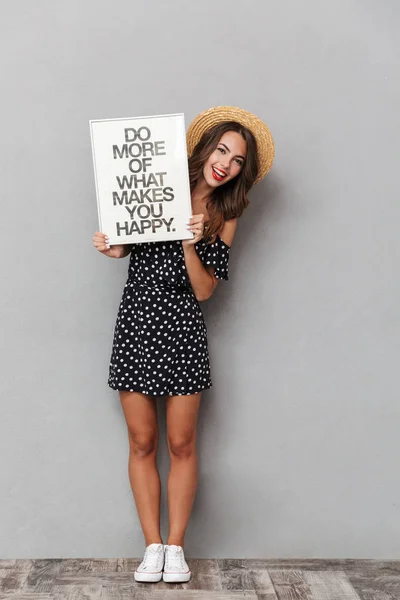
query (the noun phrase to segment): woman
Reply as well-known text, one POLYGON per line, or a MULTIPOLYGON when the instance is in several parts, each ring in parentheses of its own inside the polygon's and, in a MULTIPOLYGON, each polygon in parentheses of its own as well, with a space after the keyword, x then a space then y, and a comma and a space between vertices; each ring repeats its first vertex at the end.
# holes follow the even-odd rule
POLYGON ((228 259, 238 219, 248 204, 247 193, 267 172, 273 163, 274 149, 272 137, 266 125, 252 114, 235 107, 215 107, 198 115, 189 127, 187 137, 192 213, 188 228, 194 235, 193 239, 110 246, 106 234, 98 232, 93 237, 94 246, 107 257, 120 258, 130 254, 129 273, 118 312, 114 335, 108 383, 111 388, 118 390, 127 425, 130 448, 129 463, 129 477, 146 544, 144 559, 135 572, 135 581, 189 582, 191 574, 184 557, 184 538, 192 507, 197 483, 196 426, 202 390, 212 387, 206 328, 199 302, 210 298, 220 279, 228 280, 228 259), (156 396, 166 396, 167 438, 171 464, 168 480, 168 504, 170 529, 167 544, 163 544, 160 533, 160 480, 156 462, 158 431, 156 396))

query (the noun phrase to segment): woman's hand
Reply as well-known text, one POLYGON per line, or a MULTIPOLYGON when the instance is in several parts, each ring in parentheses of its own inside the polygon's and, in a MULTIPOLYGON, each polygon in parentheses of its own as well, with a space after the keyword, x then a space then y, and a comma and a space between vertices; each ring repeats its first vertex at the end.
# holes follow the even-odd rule
POLYGON ((194 237, 191 239, 182 240, 182 246, 185 247, 192 246, 200 241, 203 236, 204 230, 204 214, 200 213, 202 214, 194 215, 190 218, 190 225, 188 225, 188 229, 194 233, 194 237))
POLYGON ((96 232, 92 239, 94 247, 100 252, 105 255, 112 258, 121 258, 126 256, 128 250, 127 245, 116 245, 110 246, 108 236, 101 232, 96 232))

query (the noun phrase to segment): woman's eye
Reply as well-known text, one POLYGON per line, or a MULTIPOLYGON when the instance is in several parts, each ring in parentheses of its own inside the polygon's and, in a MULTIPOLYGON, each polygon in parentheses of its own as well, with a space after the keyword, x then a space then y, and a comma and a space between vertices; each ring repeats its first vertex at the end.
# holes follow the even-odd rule
POLYGON ((218 148, 219 151, 223 153, 225 153, 225 149, 223 148, 218 148))
POLYGON ((237 164, 240 166, 244 165, 243 164, 243 163, 240 159, 236 159, 237 164))

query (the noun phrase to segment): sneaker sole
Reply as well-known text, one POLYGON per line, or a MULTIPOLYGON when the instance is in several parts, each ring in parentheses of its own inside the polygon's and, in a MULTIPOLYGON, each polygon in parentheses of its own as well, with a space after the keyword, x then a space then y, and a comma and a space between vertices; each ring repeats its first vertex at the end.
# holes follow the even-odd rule
POLYGON ((162 579, 163 575, 163 573, 162 572, 152 573, 144 573, 135 571, 134 573, 134 577, 135 581, 140 582, 158 582, 162 579))
POLYGON ((186 573, 182 574, 174 573, 166 573, 164 570, 163 575, 163 581, 169 583, 178 583, 187 582, 190 580, 191 576, 191 572, 186 573))

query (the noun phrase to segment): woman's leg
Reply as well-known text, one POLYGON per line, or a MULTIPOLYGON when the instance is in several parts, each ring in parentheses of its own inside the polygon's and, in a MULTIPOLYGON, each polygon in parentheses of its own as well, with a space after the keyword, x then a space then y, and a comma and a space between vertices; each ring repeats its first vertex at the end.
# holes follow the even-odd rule
POLYGON ((170 545, 175 544, 183 547, 185 533, 189 519, 196 490, 198 474, 198 468, 196 446, 196 429, 201 393, 196 394, 167 397, 166 405, 167 438, 171 461, 168 482, 168 506, 170 530, 167 543, 170 545))
POLYGON ((151 396, 135 392, 120 391, 120 398, 127 424, 129 444, 130 448, 128 469, 130 482, 135 501, 138 514, 145 539, 146 546, 152 543, 162 543, 160 532, 160 501, 161 485, 156 460, 158 441, 158 429, 156 400, 151 396))

